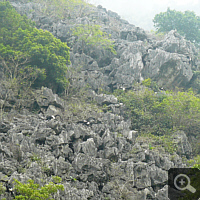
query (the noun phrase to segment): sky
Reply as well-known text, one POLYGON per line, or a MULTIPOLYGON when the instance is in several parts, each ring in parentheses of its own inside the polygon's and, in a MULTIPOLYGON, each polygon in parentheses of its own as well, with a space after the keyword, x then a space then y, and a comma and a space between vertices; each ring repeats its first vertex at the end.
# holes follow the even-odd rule
POLYGON ((140 27, 144 29, 149 31, 153 29, 153 23, 152 21, 155 15, 160 13, 161 12, 166 12, 168 7, 170 7, 170 9, 174 9, 178 11, 183 11, 181 12, 188 10, 193 11, 197 14, 196 15, 200 16, 200 0, 90 0, 91 3, 95 5, 101 5, 107 9, 118 13, 122 18, 128 20, 130 24, 131 23, 138 27, 140 27))

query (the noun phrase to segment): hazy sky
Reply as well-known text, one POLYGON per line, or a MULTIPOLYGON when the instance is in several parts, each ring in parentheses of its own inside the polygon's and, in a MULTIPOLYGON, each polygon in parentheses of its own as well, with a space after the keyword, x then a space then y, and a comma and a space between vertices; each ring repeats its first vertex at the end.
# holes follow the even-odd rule
POLYGON ((118 13, 121 17, 127 20, 131 23, 147 30, 151 30, 153 28, 153 24, 152 20, 156 14, 160 13, 161 12, 165 12, 167 9, 169 7, 178 11, 182 11, 189 10, 193 11, 197 14, 196 15, 200 16, 200 0, 90 0, 90 2, 96 5, 101 5, 107 9, 107 10, 111 10, 118 13))

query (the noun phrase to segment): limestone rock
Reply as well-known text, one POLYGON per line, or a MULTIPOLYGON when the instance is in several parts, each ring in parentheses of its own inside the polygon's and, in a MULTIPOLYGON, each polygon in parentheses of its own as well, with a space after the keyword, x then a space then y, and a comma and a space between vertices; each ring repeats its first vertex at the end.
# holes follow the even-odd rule
POLYGON ((64 102, 59 98, 57 94, 53 94, 52 90, 46 87, 42 87, 42 89, 41 90, 37 90, 36 93, 36 98, 37 102, 40 107, 48 107, 49 105, 53 105, 62 109, 64 108, 64 102))
POLYGON ((183 131, 180 131, 176 132, 173 136, 174 140, 173 138, 175 144, 176 144, 177 149, 177 153, 182 156, 184 155, 185 156, 189 158, 190 157, 192 153, 192 149, 191 144, 190 144, 186 135, 183 131))

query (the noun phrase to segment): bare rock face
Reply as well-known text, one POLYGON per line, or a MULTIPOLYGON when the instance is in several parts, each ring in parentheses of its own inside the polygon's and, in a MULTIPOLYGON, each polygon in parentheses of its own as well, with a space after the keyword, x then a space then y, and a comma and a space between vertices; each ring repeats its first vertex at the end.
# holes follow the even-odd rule
POLYGON ((173 135, 174 139, 175 144, 176 142, 177 148, 177 153, 181 156, 183 156, 190 157, 192 153, 192 149, 191 144, 190 144, 186 135, 183 131, 178 131, 173 135))
POLYGON ((148 55, 145 60, 146 60, 146 64, 144 69, 143 70, 143 74, 145 77, 149 77, 156 81, 159 85, 164 87, 166 88, 183 87, 187 85, 190 81, 191 80, 193 75, 192 71, 192 67, 190 63, 190 59, 186 56, 181 54, 173 53, 166 52, 160 49, 155 49, 157 50, 150 50, 148 51, 148 55))
POLYGON ((147 54, 144 59, 145 63, 145 68, 144 66, 143 73, 144 77, 149 77, 157 81, 159 85, 167 88, 182 87, 186 87, 188 83, 189 83, 193 76, 192 68, 194 67, 195 63, 195 55, 197 55, 197 51, 194 46, 194 45, 187 41, 174 30, 172 30, 167 34, 163 40, 156 43, 156 47, 153 49, 149 49, 147 54))
POLYGON ((182 55, 188 56, 192 59, 193 56, 197 54, 197 50, 196 49, 192 43, 184 39, 176 30, 173 30, 169 32, 162 41, 158 42, 158 44, 163 50, 168 52, 173 53, 184 54, 182 55))

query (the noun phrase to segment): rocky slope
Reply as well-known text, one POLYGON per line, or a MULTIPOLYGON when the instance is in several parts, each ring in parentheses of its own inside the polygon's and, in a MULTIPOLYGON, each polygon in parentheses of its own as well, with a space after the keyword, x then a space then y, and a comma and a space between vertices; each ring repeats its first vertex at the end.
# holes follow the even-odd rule
MULTIPOLYGON (((46 87, 35 91, 35 100, 23 101, 23 109, 17 112, 11 102, 18 102, 14 99, 7 99, 6 108, 3 119, 0 123, 0 181, 5 185, 11 182, 15 178, 23 182, 33 178, 37 183, 42 183, 42 179, 49 183, 53 175, 61 176, 65 190, 56 195, 54 199, 88 200, 121 199, 146 200, 144 199, 167 200, 167 170, 173 167, 184 167, 181 156, 191 157, 192 149, 185 134, 181 132, 174 134, 174 140, 179 147, 177 151, 171 154, 158 145, 155 149, 149 147, 150 139, 140 135, 134 130, 130 130, 130 121, 124 119, 124 105, 118 102, 117 98, 112 95, 97 94, 100 88, 110 91, 116 88, 133 88, 133 83, 149 77, 157 81, 162 87, 171 88, 178 86, 183 87, 190 83, 193 76, 192 69, 197 66, 196 56, 197 52, 194 46, 183 38, 175 31, 168 33, 163 40, 158 41, 151 35, 120 18, 115 12, 108 11, 100 6, 88 8, 93 11, 88 15, 74 19, 57 20, 53 18, 44 16, 40 11, 40 5, 31 2, 27 3, 21 3, 12 0, 12 5, 22 14, 26 15, 37 23, 37 27, 52 32, 56 37, 69 44, 71 48, 71 69, 80 69, 79 73, 72 74, 71 79, 76 79, 73 83, 75 87, 84 87, 89 83, 91 90, 84 102, 80 102, 75 105, 76 99, 71 103, 59 97, 46 87), (71 28, 81 23, 86 24, 94 20, 115 40, 117 55, 113 55, 109 51, 89 47, 85 49, 84 53, 80 52, 81 44, 72 36, 71 28), (47 116, 60 114, 56 119, 47 120, 47 116), (91 100, 97 103, 92 105, 91 100)), ((13 199, 9 193, 4 193, 0 198, 13 199)), ((1 93, 5 92, 1 89, 1 93)))
MULTIPOLYGON (((142 199, 157 199, 162 200, 167 199, 167 170, 172 167, 185 167, 180 156, 191 154, 191 147, 184 133, 178 133, 174 136, 174 140, 178 143, 180 148, 178 153, 170 154, 161 147, 154 149, 149 149, 149 138, 138 136, 137 131, 129 130, 130 122, 124 120, 122 113, 124 108, 123 104, 118 103, 118 101, 113 95, 98 95, 92 92, 91 96, 96 99, 96 101, 100 107, 105 103, 110 111, 100 112, 92 108, 87 112, 82 120, 70 120, 68 105, 48 88, 44 88, 36 91, 37 102, 32 102, 32 104, 37 104, 40 111, 44 113, 36 114, 29 112, 26 107, 19 112, 12 110, 4 115, 4 119, 0 124, 0 181, 6 184, 12 182, 14 178, 26 183, 27 179, 34 179, 37 183, 41 183, 42 179, 48 182, 54 174, 55 175, 62 177, 65 190, 56 195, 56 199, 71 199, 75 200, 92 199, 142 199), (60 118, 56 119, 47 120, 46 116, 53 115, 60 114, 60 118)), ((8 200, 10 194, 5 193, 8 200)))
POLYGON ((96 92, 100 87, 107 90, 111 91, 116 88, 131 88, 134 82, 140 82, 146 78, 151 78, 156 81, 161 86, 167 89, 172 89, 176 87, 186 87, 192 79, 193 75, 193 70, 197 68, 198 63, 196 57, 198 53, 193 44, 187 41, 175 31, 171 31, 162 39, 158 41, 152 35, 120 18, 118 14, 106 9, 101 6, 95 7, 90 7, 83 12, 81 16, 76 17, 66 18, 59 20, 50 16, 45 16, 41 11, 43 7, 39 4, 29 2, 23 4, 15 0, 12 4, 20 14, 25 14, 31 19, 36 22, 38 28, 49 31, 58 38, 67 43, 71 48, 71 54, 72 68, 81 68, 80 79, 79 85, 83 86, 89 84, 96 92), (118 55, 113 55, 111 52, 90 46, 84 47, 84 53, 82 53, 82 46, 72 34, 72 29, 79 24, 98 24, 102 26, 102 30, 108 33, 115 42, 115 48, 118 55))

